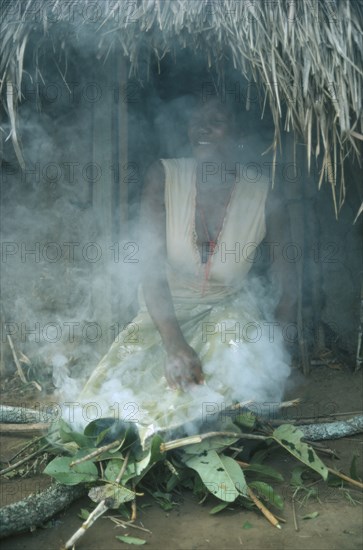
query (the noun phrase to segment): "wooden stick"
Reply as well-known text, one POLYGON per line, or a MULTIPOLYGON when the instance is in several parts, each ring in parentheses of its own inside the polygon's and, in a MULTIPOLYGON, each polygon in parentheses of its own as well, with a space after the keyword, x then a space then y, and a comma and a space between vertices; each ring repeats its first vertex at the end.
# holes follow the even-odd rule
POLYGON ((29 442, 18 451, 17 450, 16 454, 8 461, 11 462, 21 454, 28 448, 34 445, 40 441, 53 434, 59 431, 57 430, 59 429, 55 429, 50 431, 45 435, 35 438, 31 441, 29 442))
POLYGON ((51 445, 49 444, 51 443, 47 443, 39 449, 16 463, 0 471, 0 475, 3 475, 15 469, 19 466, 27 462, 42 452, 51 445))
MULTIPOLYGON (((103 513, 109 509, 109 503, 107 498, 101 501, 83 524, 66 543, 64 548, 65 550, 74 546, 77 541, 83 536, 88 528, 92 526, 95 522, 103 513)), ((126 469, 131 450, 131 448, 127 453, 119 473, 115 481, 118 485, 126 469)), ((107 450, 111 448, 110 444, 103 447, 103 451, 107 446, 107 450)), ((97 454, 91 453, 88 457, 92 456, 97 456, 97 454)), ((72 463, 74 465, 79 463, 79 461, 74 461, 76 462, 72 463)), ((120 444, 120 440, 116 442, 112 442, 115 443, 120 444)))
POLYGON ((76 543, 85 533, 88 528, 92 526, 95 521, 106 511, 109 509, 106 503, 106 500, 102 500, 97 506, 90 514, 87 519, 82 525, 65 544, 64 549, 66 550, 73 547, 76 543))
POLYGON ((242 468, 246 468, 250 466, 250 464, 245 462, 234 459, 241 467, 242 468))
POLYGON ((137 517, 137 511, 136 498, 134 498, 131 503, 131 522, 132 522, 136 521, 137 517))
POLYGON ((135 480, 132 480, 132 489, 135 494, 135 496, 131 503, 131 522, 132 522, 136 521, 137 517, 137 513, 136 494, 136 485, 135 480))
POLYGON ((299 528, 298 526, 296 513, 295 504, 295 499, 293 495, 292 500, 292 509, 294 525, 295 531, 299 532, 299 528))
POLYGON ((109 444, 103 446, 83 457, 77 460, 70 463, 70 467, 77 465, 95 457, 107 451, 120 445, 121 445, 122 441, 118 440, 115 441, 109 444))
POLYGON ((351 484, 360 488, 363 489, 363 483, 353 479, 346 475, 332 468, 328 467, 328 471, 332 474, 336 476, 341 478, 342 480, 346 481, 351 484))
POLYGON ((280 525, 278 520, 277 519, 265 506, 258 498, 250 488, 248 488, 248 493, 250 497, 256 506, 273 526, 279 529, 281 529, 281 525, 280 525))
POLYGON ((12 353, 13 357, 18 373, 19 376, 21 380, 24 384, 28 384, 28 382, 25 376, 17 356, 13 342, 11 336, 7 333, 7 337, 12 353))
POLYGON ((42 390, 42 388, 38 382, 34 381, 31 381, 27 384, 33 385, 37 390, 41 392, 42 390))
POLYGON ((129 527, 149 533, 152 533, 149 529, 136 525, 130 521, 125 521, 113 516, 104 516, 104 519, 109 519, 115 523, 116 525, 124 527, 124 528, 129 527))
POLYGON ((20 424, 6 424, 0 423, 0 433, 6 434, 6 433, 10 434, 23 433, 31 434, 35 432, 44 431, 49 427, 49 423, 20 424))
MULTIPOLYGON (((249 408, 247 407, 256 403, 254 400, 248 400, 248 401, 237 403, 233 405, 232 405, 225 410, 225 412, 235 410, 247 408, 249 408)), ((294 407, 300 404, 301 402, 301 398, 297 398, 292 400, 288 401, 281 402, 275 405, 280 409, 294 407)))
POLYGON ((288 408, 298 406, 301 402, 301 398, 295 398, 295 399, 288 401, 282 402, 280 403, 278 408, 288 408))
POLYGON ((119 473, 116 478, 115 481, 116 484, 119 484, 125 471, 127 467, 128 462, 131 450, 132 449, 129 449, 126 455, 123 463, 119 473))
MULTIPOLYGON (((4 346, 0 345, 0 377, 1 379, 5 378, 6 374, 6 371, 4 359, 4 346)), ((4 326, 5 328, 5 319, 3 319, 3 317, 2 306, 0 309, 0 320, 2 328, 4 326)), ((2 145, 2 138, 0 138, 0 148, 2 145)))
POLYGON ((333 450, 329 448, 323 447, 322 445, 318 444, 315 442, 309 441, 309 445, 315 449, 317 451, 327 455, 334 458, 339 458, 339 455, 333 450))
POLYGON ((239 439, 265 440, 269 437, 259 435, 239 433, 237 432, 208 432, 210 433, 201 434, 187 437, 179 439, 164 443, 160 444, 160 452, 164 452, 181 447, 194 444, 200 443, 204 440, 209 438, 221 436, 224 437, 235 437, 239 439))
POLYGON ((286 523, 287 520, 279 516, 278 517, 275 513, 276 520, 277 518, 279 522, 286 523))

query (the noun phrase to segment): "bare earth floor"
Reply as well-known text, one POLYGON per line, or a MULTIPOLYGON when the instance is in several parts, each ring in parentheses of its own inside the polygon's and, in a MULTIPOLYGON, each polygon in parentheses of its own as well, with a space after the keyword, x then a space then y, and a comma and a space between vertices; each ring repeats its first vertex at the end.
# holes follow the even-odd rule
MULTIPOLYGON (((320 481, 314 485, 315 495, 305 498, 306 493, 298 495, 295 506, 298 526, 298 531, 294 526, 292 506, 293 489, 290 485, 291 470, 297 465, 294 459, 285 454, 275 455, 268 462, 283 474, 285 482, 275 487, 285 500, 285 510, 276 513, 286 520, 281 531, 271 526, 259 512, 230 507, 215 516, 208 513, 218 503, 211 496, 202 506, 193 494, 186 492, 176 496, 177 505, 169 512, 165 512, 149 497, 139 497, 137 524, 151 530, 151 534, 131 529, 125 530, 115 526, 109 519, 101 518, 96 523, 79 542, 76 549, 99 550, 109 550, 132 547, 117 540, 116 535, 128 535, 145 539, 149 550, 164 549, 172 550, 233 549, 266 550, 270 549, 307 550, 361 550, 363 543, 363 532, 362 491, 348 486, 333 488, 320 481), (317 513, 314 519, 302 519, 305 515, 317 513)), ((337 370, 317 366, 306 381, 300 376, 289 397, 301 397, 304 402, 294 413, 296 417, 323 415, 333 412, 337 413, 350 412, 357 413, 362 410, 362 372, 352 373, 347 369, 337 370)), ((81 524, 78 514, 81 508, 90 508, 90 500, 85 497, 57 516, 43 528, 4 540, 1 544, 1 550, 39 549, 58 550, 81 524)), ((339 459, 324 459, 327 464, 348 474, 353 454, 358 453, 358 473, 362 477, 363 436, 359 435, 325 443, 337 452, 339 459)), ((34 478, 3 480, 0 493, 2 506, 23 498, 32 491, 44 488, 50 483, 47 477, 39 475, 34 478)), ((11 436, 1 435, 1 460, 6 461, 26 440, 11 436)))

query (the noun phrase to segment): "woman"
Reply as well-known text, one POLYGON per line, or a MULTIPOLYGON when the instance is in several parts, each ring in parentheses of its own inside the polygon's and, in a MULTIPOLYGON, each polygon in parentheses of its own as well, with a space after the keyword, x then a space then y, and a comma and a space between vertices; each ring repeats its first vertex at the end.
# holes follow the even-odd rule
MULTIPOLYGON (((237 143, 237 131, 232 112, 216 99, 199 105, 190 120, 188 132, 194 158, 170 159, 157 162, 148 171, 143 195, 141 213, 142 236, 141 240, 143 280, 140 295, 140 312, 128 329, 121 333, 90 378, 81 396, 84 401, 98 401, 104 414, 107 407, 119 418, 137 422, 143 438, 158 430, 206 419, 210 411, 216 412, 234 401, 248 400, 261 401, 280 399, 289 370, 282 340, 277 333, 271 339, 271 325, 267 325, 263 334, 262 314, 247 283, 247 275, 253 263, 255 251, 265 236, 274 242, 288 241, 287 225, 278 215, 277 201, 271 193, 268 200, 268 179, 262 176, 252 181, 245 176, 237 143), (264 211, 267 203, 270 211, 264 211)), ((282 293, 276 311, 281 320, 288 321, 293 309, 292 297, 282 293)), ((286 279, 286 268, 276 256, 273 263, 279 280, 286 279)))

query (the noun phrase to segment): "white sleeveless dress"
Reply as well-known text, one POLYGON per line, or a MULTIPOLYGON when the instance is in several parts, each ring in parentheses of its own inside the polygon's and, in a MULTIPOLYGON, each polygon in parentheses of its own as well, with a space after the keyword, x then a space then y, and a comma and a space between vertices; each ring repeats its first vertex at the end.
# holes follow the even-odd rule
POLYGON ((143 441, 155 432, 174 428, 182 425, 192 432, 201 420, 207 421, 215 412, 222 411, 232 403, 252 400, 257 404, 279 401, 282 397, 283 387, 290 370, 282 343, 277 334, 271 335, 271 325, 262 319, 256 300, 247 284, 247 275, 252 266, 256 249, 265 235, 265 204, 269 184, 265 180, 256 182, 237 180, 227 207, 224 222, 210 264, 209 276, 206 281, 206 264, 201 262, 195 227, 196 189, 197 163, 193 158, 164 159, 167 251, 167 275, 177 317, 186 340, 197 353, 202 363, 206 384, 191 387, 189 392, 171 390, 168 386, 164 374, 165 353, 160 336, 151 319, 144 302, 141 289, 139 295, 140 311, 127 328, 120 333, 89 379, 79 399, 83 403, 96 402, 97 418, 101 415, 136 423, 143 441))

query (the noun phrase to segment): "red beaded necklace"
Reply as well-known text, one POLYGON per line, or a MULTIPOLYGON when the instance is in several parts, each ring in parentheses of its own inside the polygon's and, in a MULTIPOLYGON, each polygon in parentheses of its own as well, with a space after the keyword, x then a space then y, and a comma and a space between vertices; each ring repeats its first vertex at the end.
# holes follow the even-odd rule
POLYGON ((208 279, 209 279, 213 255, 221 232, 223 227, 227 211, 232 195, 233 191, 235 187, 235 183, 231 188, 230 192, 224 205, 223 212, 220 223, 217 230, 215 239, 211 239, 209 231, 207 226, 205 213, 203 207, 199 206, 200 215, 204 231, 207 238, 208 252, 208 259, 205 264, 205 268, 203 284, 202 291, 202 296, 204 296, 208 279))

